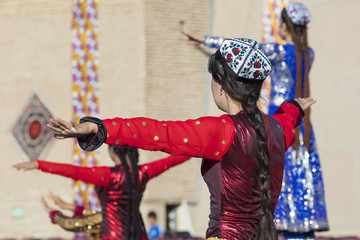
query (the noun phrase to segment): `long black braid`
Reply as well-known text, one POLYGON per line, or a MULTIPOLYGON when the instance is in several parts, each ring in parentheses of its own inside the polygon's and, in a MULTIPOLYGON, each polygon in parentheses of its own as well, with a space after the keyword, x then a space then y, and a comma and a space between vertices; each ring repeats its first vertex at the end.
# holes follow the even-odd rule
POLYGON ((126 175, 126 189, 129 194, 128 199, 128 210, 129 222, 127 232, 128 239, 135 240, 142 239, 143 235, 147 236, 142 216, 139 209, 140 201, 139 183, 138 162, 139 153, 138 155, 138 149, 127 146, 110 145, 109 147, 113 148, 114 152, 120 159, 121 163, 124 168, 126 175), (126 160, 126 156, 129 157, 131 164, 131 172, 128 164, 126 160))
POLYGON ((252 81, 236 76, 234 72, 230 69, 225 60, 221 55, 219 50, 209 58, 208 69, 215 81, 221 85, 222 85, 226 92, 231 98, 240 103, 242 107, 247 114, 251 124, 256 133, 257 139, 257 145, 259 153, 257 157, 257 162, 259 169, 259 185, 261 193, 261 200, 262 206, 260 212, 260 221, 256 239, 261 240, 274 240, 277 238, 276 231, 271 210, 270 170, 269 169, 269 153, 267 136, 262 112, 258 108, 257 104, 260 94, 262 83, 262 81, 252 81))

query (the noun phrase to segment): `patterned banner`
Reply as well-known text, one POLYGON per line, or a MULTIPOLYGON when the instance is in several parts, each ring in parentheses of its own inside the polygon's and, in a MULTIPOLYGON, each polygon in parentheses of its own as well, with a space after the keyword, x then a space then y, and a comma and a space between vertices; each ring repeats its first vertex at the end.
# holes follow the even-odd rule
POLYGON ((279 27, 282 9, 289 3, 289 0, 264 0, 263 13, 262 35, 262 42, 265 43, 273 43, 275 42, 280 43, 284 43, 280 36, 279 31, 279 27))
MULTIPOLYGON (((72 42, 72 74, 73 78, 72 91, 73 113, 73 119, 77 121, 84 116, 88 116, 99 117, 99 111, 98 98, 99 94, 98 73, 99 52, 98 54, 98 0, 72 0, 72 8, 73 12, 71 38, 72 42)), ((99 210, 100 206, 93 185, 89 185, 79 181, 75 181, 73 187, 75 203, 81 205, 92 210, 99 210)), ((75 141, 73 148, 73 160, 75 165, 91 167, 97 165, 99 153, 95 151, 93 152, 85 152, 80 149, 75 141)))
MULTIPOLYGON (((279 31, 279 27, 281 16, 281 12, 284 7, 289 3, 289 0, 264 0, 263 10, 263 14, 262 35, 261 33, 263 43, 284 43, 280 36, 279 31)), ((268 113, 268 105, 270 97, 270 93, 271 83, 270 76, 264 82, 261 94, 262 100, 261 98, 259 106, 263 112, 268 113)))

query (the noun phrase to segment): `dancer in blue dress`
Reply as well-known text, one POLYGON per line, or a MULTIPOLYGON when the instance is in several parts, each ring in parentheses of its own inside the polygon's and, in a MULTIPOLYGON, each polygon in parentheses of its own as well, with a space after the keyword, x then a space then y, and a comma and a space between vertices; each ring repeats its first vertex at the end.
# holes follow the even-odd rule
MULTIPOLYGON (((314 231, 319 231, 328 230, 328 225, 323 183, 322 172, 314 134, 310 121, 310 109, 305 113, 305 118, 296 132, 296 141, 289 149, 286 153, 286 160, 282 188, 275 214, 275 222, 277 230, 283 232, 287 239, 314 239, 314 231)), ((303 4, 290 2, 282 11, 281 15, 280 32, 281 36, 287 43, 282 45, 277 43, 261 44, 263 49, 273 66, 273 70, 270 75, 271 79, 271 88, 269 106, 269 115, 273 114, 280 104, 286 99, 309 96, 309 73, 314 57, 314 53, 312 49, 308 47, 307 38, 307 25, 311 19, 310 13, 303 4)), ((209 47, 218 48, 222 42, 224 38, 220 37, 205 36, 205 40, 184 32, 185 39, 190 44, 203 44, 209 47)))

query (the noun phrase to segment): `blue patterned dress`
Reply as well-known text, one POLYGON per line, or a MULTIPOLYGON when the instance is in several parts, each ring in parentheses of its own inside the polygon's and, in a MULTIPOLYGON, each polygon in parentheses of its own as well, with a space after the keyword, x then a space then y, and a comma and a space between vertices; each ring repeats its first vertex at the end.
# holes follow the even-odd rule
MULTIPOLYGON (((301 123, 300 128, 300 145, 297 152, 291 146, 286 153, 285 165, 282 188, 275 214, 275 222, 277 230, 301 233, 328 229, 328 225, 321 165, 318 153, 313 129, 311 129, 310 151, 305 150, 303 138, 305 124, 301 123)), ((287 44, 283 45, 274 43, 276 44, 263 44, 262 47, 265 53, 273 65, 273 71, 270 76, 271 78, 271 87, 269 107, 269 115, 273 114, 280 105, 285 99, 295 99, 296 83, 296 51, 293 44, 287 44)), ((311 67, 314 57, 314 52, 310 47, 309 52, 309 64, 311 67)), ((305 73, 305 69, 303 68, 303 77, 305 73)), ((303 57, 303 66, 305 65, 303 57)))
MULTIPOLYGON (((299 238, 301 233, 306 233, 315 231, 328 230, 328 225, 326 207, 325 202, 324 189, 321 165, 316 145, 313 129, 311 129, 310 152, 305 149, 303 138, 304 130, 304 125, 302 122, 300 126, 301 131, 299 136, 300 144, 298 151, 290 147, 286 153, 284 174, 281 192, 275 213, 275 222, 277 230, 293 233, 299 238)), ((270 75, 271 81, 271 87, 269 107, 269 115, 273 114, 285 99, 294 99, 296 90, 296 51, 293 44, 287 44, 283 45, 274 43, 260 45, 273 65, 273 70, 270 75)), ((223 37, 213 37, 205 36, 204 46, 216 48, 221 45, 223 37)), ((309 52, 309 64, 311 67, 314 57, 314 52, 310 47, 309 52)), ((303 56, 303 66, 305 65, 303 56)), ((305 71, 303 67, 303 76, 305 71)))

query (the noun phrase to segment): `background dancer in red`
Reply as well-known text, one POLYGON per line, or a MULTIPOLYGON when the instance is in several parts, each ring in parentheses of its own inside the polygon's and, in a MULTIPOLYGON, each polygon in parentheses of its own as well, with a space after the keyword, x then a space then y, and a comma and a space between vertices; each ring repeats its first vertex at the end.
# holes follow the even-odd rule
POLYGON ((211 209, 209 224, 206 237, 210 239, 254 239, 273 240, 277 238, 273 220, 273 215, 280 191, 285 159, 285 152, 295 139, 294 128, 300 123, 303 116, 303 111, 316 102, 311 98, 285 101, 279 108, 273 116, 267 116, 261 113, 257 106, 258 99, 263 81, 272 70, 271 64, 259 47, 256 41, 249 39, 226 39, 217 52, 209 58, 209 71, 213 77, 211 88, 215 103, 222 110, 229 114, 218 117, 204 117, 193 120, 181 121, 161 121, 145 118, 136 118, 126 119, 118 118, 102 120, 89 117, 82 118, 79 125, 73 121, 67 122, 59 118, 50 121, 48 127, 56 132, 56 139, 62 139, 72 137, 77 137, 80 145, 83 149, 90 151, 96 149, 103 143, 111 144, 128 145, 148 150, 155 150, 204 158, 201 169, 202 174, 209 188, 210 193, 211 209))
POLYGON ((146 164, 138 165, 138 149, 127 146, 123 146, 109 145, 109 153, 116 165, 115 167, 80 167, 72 165, 40 161, 25 162, 14 165, 17 170, 24 170, 39 169, 44 172, 60 175, 71 178, 75 180, 79 180, 96 185, 96 190, 101 204, 103 221, 101 232, 101 239, 142 239, 146 238, 146 233, 142 218, 139 211, 139 207, 147 182, 170 168, 189 159, 189 157, 183 156, 172 156, 146 164))

